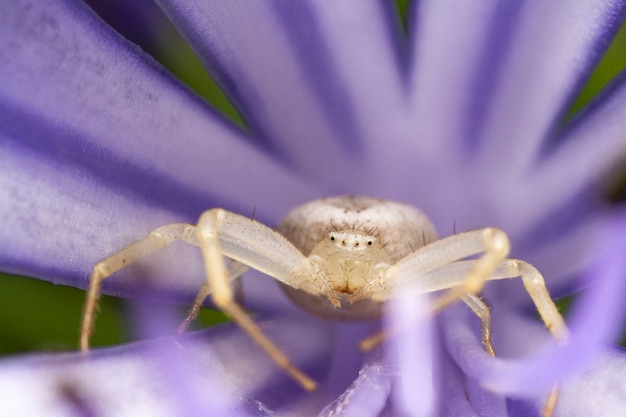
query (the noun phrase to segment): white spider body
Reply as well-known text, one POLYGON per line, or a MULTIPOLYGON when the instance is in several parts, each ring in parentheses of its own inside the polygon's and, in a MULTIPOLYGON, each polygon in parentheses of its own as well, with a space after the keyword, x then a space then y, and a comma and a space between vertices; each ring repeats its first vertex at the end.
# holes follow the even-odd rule
POLYGON ((277 226, 276 231, 292 243, 301 253, 310 259, 309 267, 298 273, 302 274, 293 280, 309 283, 298 288, 281 283, 281 287, 293 302, 309 312, 326 318, 345 320, 366 320, 380 317, 384 300, 389 298, 389 292, 387 274, 390 266, 410 253, 437 239, 436 232, 432 224, 422 212, 410 206, 379 199, 360 196, 342 196, 316 200, 293 209, 277 226))
MULTIPOLYGON (((547 328, 557 340, 565 340, 567 332, 564 322, 548 293, 542 275, 532 265, 520 260, 506 258, 509 251, 508 237, 503 231, 489 227, 437 239, 434 227, 423 213, 407 205, 367 197, 343 196, 317 200, 293 209, 275 230, 248 218, 219 208, 206 211, 200 217, 197 225, 178 223, 161 226, 139 241, 122 249, 99 262, 92 271, 81 330, 81 350, 87 350, 102 280, 131 263, 179 239, 201 248, 207 279, 197 295, 191 310, 179 330, 184 331, 197 314, 207 296, 236 323, 284 370, 307 390, 314 390, 317 384, 288 360, 285 354, 269 339, 238 304, 231 288, 231 280, 252 267, 276 279, 291 299, 302 308, 314 314, 333 319, 355 320, 372 319, 380 316, 383 303, 392 298, 397 290, 417 294, 448 290, 432 300, 432 311, 436 312, 456 301, 463 300, 482 321, 482 341, 489 355, 496 356, 491 340, 491 322, 489 309, 478 295, 486 281, 520 277, 547 328), (238 262, 226 264, 225 257, 238 262)), ((557 391, 552 391, 544 415, 550 415, 555 405, 557 391)))

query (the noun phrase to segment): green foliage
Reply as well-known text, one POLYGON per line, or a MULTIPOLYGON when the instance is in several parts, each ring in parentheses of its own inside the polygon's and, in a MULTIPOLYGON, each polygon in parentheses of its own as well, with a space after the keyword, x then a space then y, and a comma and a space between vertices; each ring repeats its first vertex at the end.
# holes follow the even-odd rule
MULTIPOLYGON (((85 292, 71 287, 59 286, 43 281, 21 277, 0 274, 0 354, 9 354, 32 351, 52 351, 75 350, 78 346, 79 328, 83 304, 85 299, 85 292)), ((93 339, 94 346, 118 344, 123 341, 125 332, 120 308, 122 304, 121 300, 104 296, 101 302, 101 313, 98 319, 98 330, 93 339)))
MULTIPOLYGON (((61 351, 76 350, 78 346, 80 323, 86 292, 72 287, 55 285, 48 282, 24 277, 0 274, 0 355, 34 351, 61 351)), ((91 341, 93 347, 115 345, 137 339, 138 332, 133 330, 133 311, 145 311, 164 310, 173 317, 180 317, 180 322, 185 316, 187 307, 166 305, 144 301, 128 300, 107 296, 101 296, 95 331, 91 341)), ((204 309, 192 327, 201 328, 228 321, 227 317, 219 311, 204 309)), ((176 329, 171 329, 170 334, 175 334, 176 329)))
POLYGON ((569 111, 570 116, 574 114, 580 110, 600 92, 618 73, 626 68, 626 24, 624 24, 613 41, 611 45, 591 75, 589 79, 569 111))

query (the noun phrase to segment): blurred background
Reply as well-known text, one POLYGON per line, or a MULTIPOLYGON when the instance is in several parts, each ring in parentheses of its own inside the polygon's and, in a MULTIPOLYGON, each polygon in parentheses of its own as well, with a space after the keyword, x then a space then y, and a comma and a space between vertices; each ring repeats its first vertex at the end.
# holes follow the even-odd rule
MULTIPOLYGON (((34 279, 0 274, 0 356, 33 351, 52 351, 75 350, 77 346, 80 322, 85 293, 77 289, 52 284, 34 279)), ((151 0, 87 0, 88 4, 106 21, 125 37, 135 43, 152 56, 183 82, 205 99, 232 121, 245 127, 239 114, 205 71, 193 52, 151 0)), ((153 304, 104 296, 101 300, 96 332, 92 340, 93 346, 113 345, 134 340, 133 334, 138 334, 125 318, 130 316, 130 310, 141 304, 140 308, 173 310, 182 320, 188 307, 153 304)), ((615 75, 626 67, 626 25, 623 25, 614 41, 570 110, 570 116, 574 114, 598 93, 615 75)), ((615 177, 605 187, 606 200, 616 205, 626 197, 626 169, 615 171, 615 177)), ((222 313, 204 309, 196 325, 202 327, 227 320, 222 313)), ((405 29, 408 0, 396 0, 399 25, 405 29)), ((565 311, 568 300, 559 302, 565 311)), ((626 331, 621 343, 626 345, 626 331)))

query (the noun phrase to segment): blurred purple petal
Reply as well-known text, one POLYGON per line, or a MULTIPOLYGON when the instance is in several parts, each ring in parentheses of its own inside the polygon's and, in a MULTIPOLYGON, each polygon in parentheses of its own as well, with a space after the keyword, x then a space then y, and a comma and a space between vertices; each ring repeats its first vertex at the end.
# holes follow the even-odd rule
POLYGON ((560 415, 575 417, 593 417, 618 416, 626 410, 626 385, 623 380, 626 373, 626 352, 622 350, 611 350, 598 357, 583 371, 564 384, 557 410, 560 415))
MULTIPOLYGON (((4 398, 0 405, 0 414, 4 416, 41 415, 42 409, 49 417, 73 415, 77 410, 86 409, 99 416, 164 416, 179 415, 180 376, 184 375, 185 396, 195 398, 205 407, 200 415, 208 409, 220 416, 270 415, 288 407, 294 415, 311 415, 317 411, 310 409, 313 394, 302 391, 271 362, 259 348, 237 329, 230 325, 218 327, 177 338, 156 339, 120 347, 93 351, 88 358, 78 353, 60 355, 17 358, 0 364, 0 390, 4 398), (184 368, 173 370, 167 362, 184 368)), ((328 362, 332 342, 328 325, 285 319, 261 323, 264 329, 275 341, 286 349, 292 360, 318 379, 323 378, 328 362)))
POLYGON ((201 3, 162 0, 160 4, 239 108, 253 131, 272 144, 272 148, 300 172, 319 181, 330 184, 335 189, 360 187, 357 177, 349 174, 363 164, 365 141, 381 140, 381 129, 391 126, 389 118, 400 109, 399 67, 390 23, 392 19, 389 8, 376 1, 358 2, 266 2, 246 1, 242 2, 216 1, 201 3), (369 100, 370 94, 376 94, 377 100, 369 100))
MULTIPOLYGON (((597 356, 592 363, 576 375, 566 381, 560 388, 559 399, 555 414, 556 416, 579 417, 593 417, 620 416, 626 408, 626 384, 624 384, 624 373, 626 369, 626 358, 624 350, 614 350, 610 349, 597 356)), ((513 399, 508 402, 509 417, 527 417, 534 414, 543 407, 546 397, 538 397, 533 399, 513 399)))
MULTIPOLYGON (((607 222, 605 209, 597 207, 587 216, 580 219, 570 219, 564 229, 559 232, 551 233, 550 227, 560 220, 556 212, 551 218, 552 222, 547 221, 541 223, 543 228, 538 227, 534 228, 535 234, 529 234, 515 249, 515 255, 524 259, 529 259, 542 273, 553 296, 557 298, 562 295, 567 295, 581 288, 582 284, 579 279, 582 271, 587 270, 593 262, 594 248, 594 237, 598 235, 607 222)), ((518 299, 527 305, 529 300, 525 293, 518 299)), ((559 214, 563 216, 576 211, 575 207, 570 210, 559 214)), ((512 296, 512 290, 505 294, 501 292, 501 296, 512 296)), ((589 201, 593 197, 588 197, 589 201)))
POLYGON ((387 360, 394 368, 403 370, 393 393, 395 408, 401 413, 415 417, 430 417, 436 409, 440 399, 438 381, 440 377, 437 373, 441 358, 437 357, 438 345, 434 339, 434 321, 428 311, 429 304, 428 297, 423 295, 406 297, 398 293, 399 297, 387 306, 385 318, 388 327, 392 328, 399 323, 404 327, 398 335, 391 338, 385 348, 387 360))
POLYGON ((520 8, 520 2, 476 1, 453 2, 445 1, 428 1, 416 3, 411 15, 412 79, 411 87, 414 110, 413 127, 418 140, 412 139, 420 148, 421 158, 432 157, 450 159, 459 163, 466 155, 468 143, 476 128, 477 114, 483 104, 478 98, 483 99, 489 90, 491 78, 486 76, 496 67, 511 34, 516 10, 520 8))
POLYGON ((365 364, 351 386, 332 403, 319 413, 319 417, 375 417, 380 415, 386 405, 388 397, 391 391, 392 381, 395 374, 384 362, 372 361, 365 364))
POLYGON ((507 403, 506 399, 493 391, 480 385, 478 382, 472 380, 467 376, 465 376, 466 384, 466 390, 469 403, 471 404, 473 409, 477 411, 481 417, 504 417, 508 416, 507 409, 507 403))
POLYGON ((453 361, 447 358, 442 361, 441 401, 442 415, 445 417, 454 417, 458 416, 469 417, 479 417, 480 415, 473 407, 469 401, 466 384, 466 379, 462 372, 453 361))
POLYGON ((493 79, 494 87, 483 105, 487 105, 485 124, 482 130, 480 163, 490 172, 501 170, 512 172, 527 168, 531 164, 544 140, 555 129, 579 90, 610 43, 626 15, 626 3, 622 0, 585 1, 576 3, 576 7, 564 7, 561 3, 543 2, 525 2, 515 12, 515 19, 506 30, 513 31, 512 39, 507 43, 505 55, 493 79))
MULTIPOLYGON (((574 9, 534 2, 463 2, 459 5, 448 2, 417 2, 411 22, 415 24, 412 34, 414 53, 412 95, 414 106, 415 152, 397 151, 401 155, 391 159, 403 178, 426 178, 412 185, 414 194, 430 198, 415 198, 414 204, 418 204, 434 217, 438 226, 455 221, 458 226, 476 227, 488 218, 491 225, 502 225, 514 240, 542 215, 547 215, 541 200, 553 201, 555 195, 580 192, 578 187, 566 187, 564 192, 538 185, 543 179, 526 185, 522 167, 533 171, 528 158, 533 157, 549 135, 555 136, 560 118, 623 20, 626 9, 622 0, 614 2, 586 2, 574 9), (472 159, 472 149, 479 146, 484 155, 472 159), (528 146, 526 150, 514 148, 528 146)), ((558 199, 559 204, 571 204, 571 200, 558 199)), ((554 217, 565 217, 560 212, 554 217)))
POLYGON ((553 239, 572 240, 566 236, 571 235, 580 240, 580 228, 595 222, 594 217, 602 216, 602 207, 597 198, 598 189, 611 173, 614 168, 623 158, 626 151, 626 129, 623 122, 626 117, 626 71, 617 78, 571 123, 555 138, 556 142, 546 147, 545 155, 534 163, 533 167, 503 204, 517 209, 502 210, 519 219, 517 223, 526 230, 507 229, 514 234, 521 233, 526 245, 531 244, 535 246, 534 250, 541 250, 540 245, 551 244, 553 239))
POLYGON ((621 161, 626 153, 626 129, 623 124, 626 119, 626 70, 591 103, 585 111, 574 120, 558 138, 558 142, 552 145, 549 152, 543 159, 539 160, 528 179, 526 196, 533 192, 540 193, 543 197, 541 204, 528 205, 524 211, 524 216, 529 218, 528 223, 542 221, 545 215, 563 212, 563 206, 571 202, 577 202, 588 207, 594 200, 590 194, 611 174, 611 170, 621 161), (590 200, 585 205, 584 198, 590 200), (583 199, 579 196, 583 192, 583 199))

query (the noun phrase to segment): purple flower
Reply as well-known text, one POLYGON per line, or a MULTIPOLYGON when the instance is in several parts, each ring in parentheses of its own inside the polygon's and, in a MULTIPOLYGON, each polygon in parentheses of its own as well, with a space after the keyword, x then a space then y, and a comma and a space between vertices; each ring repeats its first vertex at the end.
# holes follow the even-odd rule
MULTIPOLYGON (((340 193, 360 193, 412 203, 430 216, 441 235, 486 226, 500 227, 510 234, 514 257, 530 261, 541 270, 554 297, 584 289, 568 322, 572 335, 569 345, 557 350, 541 323, 532 317, 533 307, 519 280, 489 284, 484 293, 493 310, 496 359, 487 356, 480 344, 478 320, 461 304, 447 309, 433 322, 416 321, 387 346, 361 356, 357 342, 372 331, 372 323, 336 324, 307 316, 288 303, 272 280, 251 271, 244 283, 244 298, 269 336, 322 385, 316 393, 305 393, 286 376, 237 328, 228 324, 191 334, 95 351, 88 358, 75 353, 21 357, 0 362, 0 415, 92 416, 135 415, 309 415, 378 416, 403 415, 522 416, 537 415, 553 382, 562 382, 556 416, 616 416, 626 408, 626 355, 611 345, 621 323, 626 266, 622 255, 626 237, 626 212, 610 212, 598 196, 599 185, 626 150, 626 77, 621 74, 597 100, 573 120, 564 122, 565 112, 626 15, 625 1, 582 1, 573 6, 562 2, 424 1, 411 8, 407 40, 403 37, 390 4, 380 1, 206 1, 159 0, 160 5, 219 82, 246 120, 247 132, 231 124, 173 78, 153 60, 106 25, 78 0, 18 1, 0 3, 0 269, 85 289, 91 269, 98 260, 167 222, 195 221, 203 210, 218 206, 274 224, 291 208, 310 199, 340 193)), ((173 247, 106 280, 103 290, 111 294, 189 300, 202 283, 202 266, 195 248, 173 247)), ((400 300, 390 306, 389 321, 407 321, 420 308, 420 300, 400 300)), ((139 316, 148 335, 157 327, 175 328, 172 318, 139 316)))

